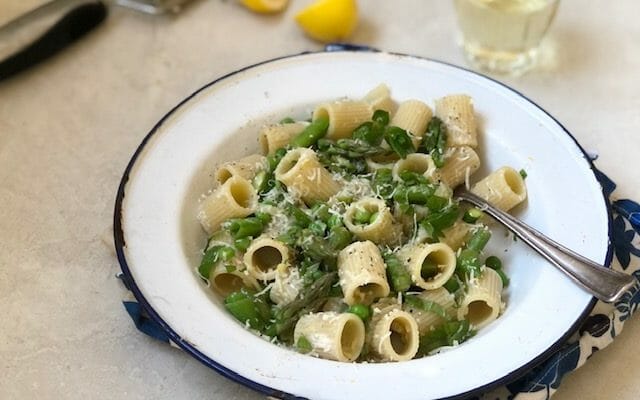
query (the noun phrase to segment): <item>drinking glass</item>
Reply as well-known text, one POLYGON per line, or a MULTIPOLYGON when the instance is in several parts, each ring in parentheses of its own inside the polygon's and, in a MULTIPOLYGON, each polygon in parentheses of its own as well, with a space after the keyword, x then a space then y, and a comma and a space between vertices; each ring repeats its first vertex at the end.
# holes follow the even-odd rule
POLYGON ((539 52, 539 46, 554 18, 560 0, 454 0, 455 7, 463 41, 462 45, 466 58, 471 65, 492 72, 518 75, 530 69, 535 65, 539 52))

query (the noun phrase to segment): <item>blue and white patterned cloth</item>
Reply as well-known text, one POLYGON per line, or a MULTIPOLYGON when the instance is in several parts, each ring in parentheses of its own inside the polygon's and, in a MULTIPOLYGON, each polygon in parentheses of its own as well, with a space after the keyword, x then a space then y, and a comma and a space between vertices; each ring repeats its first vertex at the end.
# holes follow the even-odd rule
MULTIPOLYGON (((593 353, 608 346, 622 330, 626 320, 632 316, 640 303, 640 204, 628 199, 617 199, 615 195, 616 184, 603 174, 596 172, 605 193, 610 198, 613 215, 613 224, 612 241, 615 256, 611 268, 634 275, 639 283, 618 302, 613 307, 598 301, 593 311, 576 333, 555 353, 521 378, 507 385, 495 389, 488 393, 469 399, 486 400, 548 400, 558 388, 566 374, 581 367, 593 353)), ((128 290, 123 305, 140 331, 154 338, 175 346, 161 327, 151 319, 128 290)))

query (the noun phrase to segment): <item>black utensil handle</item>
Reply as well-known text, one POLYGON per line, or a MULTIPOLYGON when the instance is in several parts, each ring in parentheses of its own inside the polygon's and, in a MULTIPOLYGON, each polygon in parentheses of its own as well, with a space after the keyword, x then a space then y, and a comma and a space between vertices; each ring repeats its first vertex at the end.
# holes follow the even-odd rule
MULTIPOLYGON (((107 11, 106 5, 101 1, 91 1, 77 2, 67 2, 70 8, 63 13, 51 26, 33 40, 0 62, 0 81, 8 78, 48 58, 83 36, 106 19, 107 11)), ((34 10, 33 15, 26 15, 23 21, 14 21, 0 30, 13 31, 4 35, 10 37, 19 35, 29 28, 30 19, 44 18, 49 11, 44 7, 54 8, 52 6, 43 6, 43 8, 34 10)))

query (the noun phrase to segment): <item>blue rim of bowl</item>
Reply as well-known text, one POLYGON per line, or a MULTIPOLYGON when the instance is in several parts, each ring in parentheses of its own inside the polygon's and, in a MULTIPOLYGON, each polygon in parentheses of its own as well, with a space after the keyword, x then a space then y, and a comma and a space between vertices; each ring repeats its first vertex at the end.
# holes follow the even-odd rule
MULTIPOLYGON (((250 65, 224 75, 201 87, 183 100, 173 108, 152 128, 135 151, 124 172, 118 188, 115 204, 113 225, 115 249, 126 285, 132 292, 139 303, 148 314, 166 333, 173 343, 205 365, 227 378, 266 395, 285 400, 305 400, 306 398, 278 390, 253 381, 220 364, 197 349, 195 345, 183 339, 162 319, 145 298, 132 277, 124 252, 125 242, 121 223, 123 199, 131 171, 147 143, 171 115, 197 95, 217 83, 244 71, 269 63, 285 59, 325 53, 355 53, 368 52, 381 53, 428 61, 465 71, 491 81, 516 94, 536 107, 550 118, 571 138, 582 153, 597 181, 600 185, 607 212, 609 242, 605 262, 605 266, 610 266, 613 258, 613 246, 611 241, 613 220, 610 202, 597 177, 598 171, 588 154, 570 132, 552 115, 522 93, 495 79, 472 70, 446 62, 424 57, 394 52, 383 52, 364 46, 338 45, 330 50, 317 52, 305 52, 274 58, 250 65)), ((498 379, 468 391, 440 399, 444 400, 463 399, 486 392, 496 387, 516 381, 557 351, 570 336, 575 333, 591 312, 597 302, 597 298, 592 298, 581 314, 570 327, 556 342, 531 361, 498 379)))

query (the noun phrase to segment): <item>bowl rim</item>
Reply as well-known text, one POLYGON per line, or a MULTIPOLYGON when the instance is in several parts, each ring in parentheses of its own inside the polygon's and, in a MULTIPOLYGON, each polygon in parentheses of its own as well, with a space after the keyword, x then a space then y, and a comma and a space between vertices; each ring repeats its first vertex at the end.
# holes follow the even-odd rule
MULTIPOLYGON (((519 91, 496 79, 464 67, 436 59, 397 52, 383 51, 361 46, 339 46, 325 51, 306 51, 272 58, 246 66, 223 75, 202 86, 186 97, 164 115, 153 127, 138 146, 127 165, 119 183, 114 206, 113 229, 115 249, 122 273, 121 277, 127 289, 131 291, 142 308, 149 316, 167 335, 170 341, 199 361, 219 374, 255 391, 280 399, 307 399, 253 381, 220 364, 199 350, 195 345, 184 339, 163 320, 146 299, 133 278, 125 256, 125 243, 122 225, 123 209, 123 202, 130 175, 139 157, 152 137, 175 112, 202 92, 221 81, 255 67, 290 58, 329 53, 360 53, 364 52, 381 53, 401 57, 427 61, 464 71, 488 80, 498 85, 529 103, 550 118, 574 143, 583 155, 601 190, 607 214, 607 229, 608 243, 604 266, 610 267, 613 257, 612 231, 613 227, 613 219, 610 201, 598 177, 599 171, 595 166, 591 157, 572 134, 556 118, 535 102, 519 91)), ((443 400, 461 399, 487 392, 489 390, 514 381, 520 378, 554 353, 576 332, 589 315, 597 303, 597 299, 593 296, 582 313, 560 338, 535 358, 500 378, 465 392, 440 399, 443 400)))

